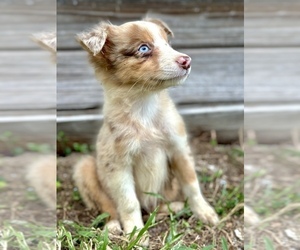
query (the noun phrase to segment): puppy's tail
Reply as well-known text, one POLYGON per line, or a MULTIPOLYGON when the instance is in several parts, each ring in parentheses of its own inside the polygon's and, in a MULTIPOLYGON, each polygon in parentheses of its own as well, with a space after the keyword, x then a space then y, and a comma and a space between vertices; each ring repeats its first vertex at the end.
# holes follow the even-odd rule
POLYGON ((113 202, 107 194, 103 188, 100 182, 97 174, 96 163, 95 158, 91 156, 86 156, 79 161, 74 167, 73 178, 81 196, 84 202, 88 208, 101 212, 105 212, 110 214, 110 220, 118 218, 115 206, 113 202))
POLYGON ((43 156, 28 166, 28 171, 26 177, 31 186, 35 189, 35 191, 39 197, 49 208, 54 209, 56 208, 56 158, 53 154, 48 156, 43 156))

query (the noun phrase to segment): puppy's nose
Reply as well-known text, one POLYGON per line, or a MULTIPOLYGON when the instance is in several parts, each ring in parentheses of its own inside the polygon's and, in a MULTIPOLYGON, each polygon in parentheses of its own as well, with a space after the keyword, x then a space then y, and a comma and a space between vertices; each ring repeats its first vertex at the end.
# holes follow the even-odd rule
POLYGON ((181 68, 186 69, 186 70, 190 68, 191 62, 191 58, 188 56, 180 56, 176 61, 179 65, 181 68))

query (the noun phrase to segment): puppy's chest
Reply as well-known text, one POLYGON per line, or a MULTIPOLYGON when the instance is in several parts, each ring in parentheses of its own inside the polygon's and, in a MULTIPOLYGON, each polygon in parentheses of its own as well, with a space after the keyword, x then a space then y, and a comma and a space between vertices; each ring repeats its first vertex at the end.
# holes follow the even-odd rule
POLYGON ((135 119, 131 121, 130 128, 128 128, 128 131, 131 130, 131 136, 127 136, 127 141, 128 139, 129 144, 135 145, 138 147, 134 151, 138 151, 139 153, 146 152, 154 148, 163 148, 168 146, 171 129, 171 127, 166 123, 162 117, 160 119, 158 118, 151 120, 147 118, 143 120, 135 119))
POLYGON ((127 122, 123 124, 123 128, 119 130, 120 134, 123 134, 124 142, 128 150, 132 152, 139 153, 146 153, 150 151, 154 148, 164 148, 168 147, 168 146, 172 132, 172 125, 166 120, 164 115, 157 111, 157 112, 134 113, 129 115, 127 122))

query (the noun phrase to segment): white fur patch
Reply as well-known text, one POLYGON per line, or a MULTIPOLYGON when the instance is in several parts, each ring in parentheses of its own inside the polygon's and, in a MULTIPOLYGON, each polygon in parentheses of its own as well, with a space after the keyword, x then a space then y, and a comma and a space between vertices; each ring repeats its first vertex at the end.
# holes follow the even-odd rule
POLYGON ((136 102, 133 107, 133 114, 132 112, 133 117, 141 122, 144 126, 148 127, 153 126, 153 120, 155 117, 157 113, 158 109, 158 96, 156 95, 151 95, 149 96, 144 98, 136 102))

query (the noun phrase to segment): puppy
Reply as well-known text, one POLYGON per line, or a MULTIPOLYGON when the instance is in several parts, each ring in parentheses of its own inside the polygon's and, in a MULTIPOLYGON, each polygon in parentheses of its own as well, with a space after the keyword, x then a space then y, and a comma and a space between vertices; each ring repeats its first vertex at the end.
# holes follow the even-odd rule
POLYGON ((176 201, 180 196, 180 191, 187 200, 191 209, 196 217, 211 224, 217 224, 218 218, 214 210, 206 201, 201 193, 190 149, 188 145, 187 136, 183 120, 177 111, 166 89, 183 83, 189 75, 191 68, 191 58, 185 54, 180 53, 171 48, 167 39, 174 34, 166 24, 159 20, 153 19, 147 19, 142 21, 130 22, 117 26, 103 22, 90 31, 79 34, 77 38, 81 45, 88 53, 89 59, 95 70, 96 76, 103 85, 104 91, 103 124, 98 136, 96 146, 97 158, 88 157, 83 159, 75 166, 74 179, 84 200, 88 206, 109 213, 111 217, 107 225, 113 229, 123 227, 125 233, 130 233, 136 226, 139 230, 144 226, 141 213, 141 208, 149 212, 154 210, 158 206, 163 207, 162 200, 148 193, 156 193, 162 195, 170 202, 176 201))

